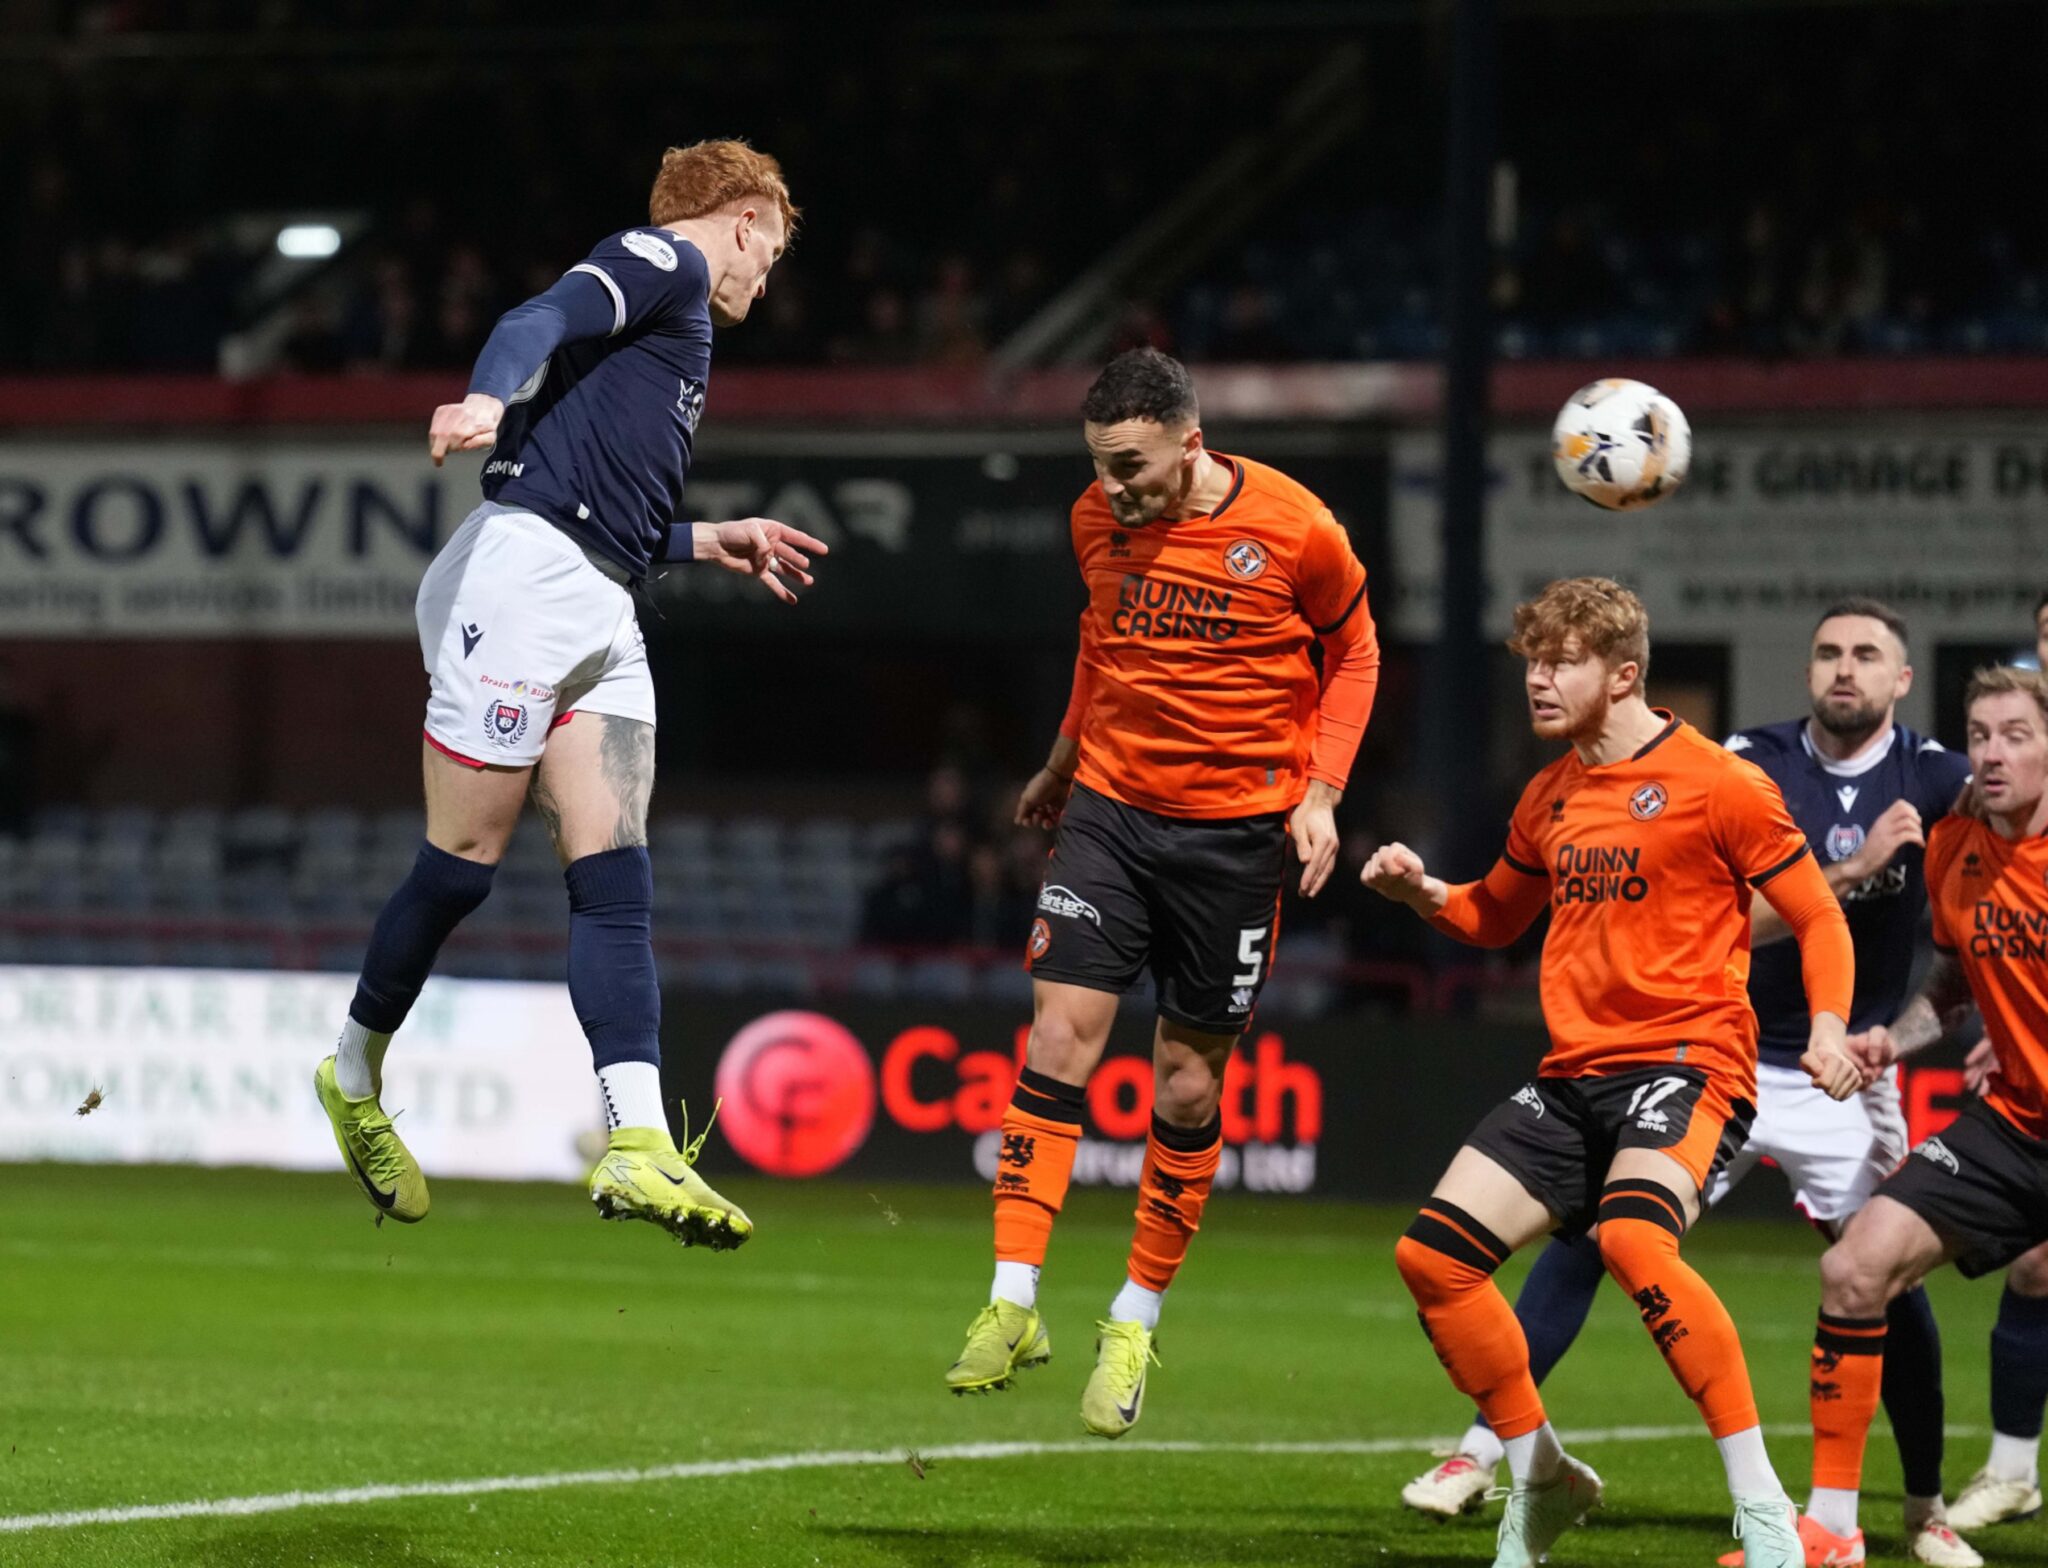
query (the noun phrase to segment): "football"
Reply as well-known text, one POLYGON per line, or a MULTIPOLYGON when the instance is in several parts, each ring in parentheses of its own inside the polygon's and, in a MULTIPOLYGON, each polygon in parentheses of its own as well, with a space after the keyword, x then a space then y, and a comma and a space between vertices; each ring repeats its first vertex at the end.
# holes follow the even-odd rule
POLYGON ((1674 401, 1649 385, 1629 379, 1609 378, 1593 382, 1572 395, 1557 416, 1552 433, 1553 460, 1561 480, 1571 491, 1604 508, 1622 510, 1648 507, 1672 493, 1684 480, 1691 459, 1691 435, 1686 417, 1674 401))

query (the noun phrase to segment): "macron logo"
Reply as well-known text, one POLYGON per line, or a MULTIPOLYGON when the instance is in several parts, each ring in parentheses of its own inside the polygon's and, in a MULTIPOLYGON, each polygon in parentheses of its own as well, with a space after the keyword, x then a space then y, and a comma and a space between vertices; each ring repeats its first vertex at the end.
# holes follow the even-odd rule
POLYGON ((467 659, 483 635, 482 629, 476 623, 468 623, 461 627, 464 649, 464 658, 467 659))

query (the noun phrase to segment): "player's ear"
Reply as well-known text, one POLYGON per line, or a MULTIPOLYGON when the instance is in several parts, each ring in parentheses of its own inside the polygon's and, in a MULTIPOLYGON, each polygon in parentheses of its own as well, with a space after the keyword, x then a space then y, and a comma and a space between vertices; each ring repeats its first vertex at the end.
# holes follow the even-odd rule
POLYGON ((1912 689, 1914 672, 1911 665, 1902 665, 1895 688, 1894 700, 1903 699, 1912 689))

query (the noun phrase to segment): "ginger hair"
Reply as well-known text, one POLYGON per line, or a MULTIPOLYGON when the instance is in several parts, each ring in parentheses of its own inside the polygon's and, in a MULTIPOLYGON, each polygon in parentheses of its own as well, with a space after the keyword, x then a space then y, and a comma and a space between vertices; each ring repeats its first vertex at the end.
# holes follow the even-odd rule
POLYGON ((666 151, 650 195, 650 222, 659 227, 740 207, 750 199, 775 205, 783 218, 786 243, 794 241, 801 211, 792 203, 779 161, 739 139, 705 140, 666 151))
POLYGON ((1648 615, 1641 601, 1631 590, 1612 580, 1597 576, 1554 581, 1533 599, 1516 606, 1508 649, 1524 659, 1557 659, 1575 642, 1580 650, 1597 656, 1611 669, 1630 661, 1638 666, 1637 688, 1641 688, 1649 666, 1648 615))

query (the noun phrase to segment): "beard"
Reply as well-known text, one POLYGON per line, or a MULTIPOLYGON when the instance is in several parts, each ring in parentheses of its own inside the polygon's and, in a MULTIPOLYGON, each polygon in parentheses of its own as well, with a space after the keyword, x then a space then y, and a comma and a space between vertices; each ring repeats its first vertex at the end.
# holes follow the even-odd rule
POLYGON ((1822 729, 1837 737, 1848 738, 1867 736, 1875 732, 1884 722, 1887 705, 1861 697, 1853 703, 1838 702, 1830 696, 1817 699, 1813 705, 1813 717, 1822 729))

